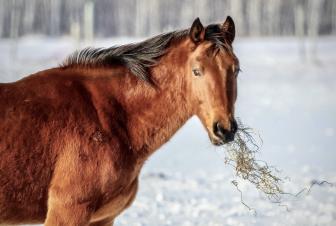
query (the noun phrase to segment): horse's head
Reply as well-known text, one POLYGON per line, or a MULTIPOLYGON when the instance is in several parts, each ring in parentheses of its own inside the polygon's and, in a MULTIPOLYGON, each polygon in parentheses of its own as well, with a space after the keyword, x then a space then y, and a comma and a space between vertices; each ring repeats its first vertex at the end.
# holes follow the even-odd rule
POLYGON ((231 17, 227 17, 226 21, 222 24, 218 25, 210 25, 204 28, 198 17, 193 23, 190 30, 189 35, 192 47, 192 51, 189 56, 189 62, 187 66, 188 71, 187 75, 190 79, 190 98, 193 102, 194 112, 200 119, 205 127, 213 144, 220 145, 232 141, 237 130, 237 124, 234 117, 235 103, 237 96, 237 75, 239 71, 239 63, 232 50, 232 45, 235 35, 235 26, 231 17))

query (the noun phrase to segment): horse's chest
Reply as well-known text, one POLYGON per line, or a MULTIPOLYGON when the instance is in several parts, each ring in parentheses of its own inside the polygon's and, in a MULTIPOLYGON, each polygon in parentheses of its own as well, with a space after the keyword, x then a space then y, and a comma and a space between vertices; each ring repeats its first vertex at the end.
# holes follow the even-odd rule
POLYGON ((113 218, 120 214, 123 210, 130 206, 130 205, 133 201, 135 198, 138 186, 138 179, 135 179, 132 184, 131 184, 127 187, 119 192, 118 194, 114 196, 98 209, 92 216, 91 220, 92 222, 101 220, 107 218, 113 217, 113 218))

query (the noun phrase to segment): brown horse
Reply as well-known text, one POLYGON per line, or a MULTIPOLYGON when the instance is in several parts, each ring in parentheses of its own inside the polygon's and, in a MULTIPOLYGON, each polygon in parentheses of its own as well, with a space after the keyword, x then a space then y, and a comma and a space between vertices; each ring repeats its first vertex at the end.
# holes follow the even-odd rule
POLYGON ((163 34, 139 43, 104 49, 95 49, 89 48, 73 54, 59 67, 39 72, 14 83, 0 84, 0 224, 44 223, 48 226, 63 225, 112 225, 115 218, 133 202, 137 191, 139 173, 146 159, 172 136, 191 116, 196 115, 200 118, 213 144, 219 145, 233 140, 237 125, 234 119, 234 105, 237 95, 236 79, 239 69, 239 63, 232 50, 232 44, 235 34, 234 22, 229 16, 223 24, 212 24, 204 28, 199 19, 195 20, 190 29, 163 34))

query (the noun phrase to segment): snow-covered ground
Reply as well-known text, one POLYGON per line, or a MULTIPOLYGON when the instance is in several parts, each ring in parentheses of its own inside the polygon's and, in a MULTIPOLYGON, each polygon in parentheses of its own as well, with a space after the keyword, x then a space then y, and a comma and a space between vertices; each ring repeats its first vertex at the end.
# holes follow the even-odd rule
MULTIPOLYGON (((238 39, 235 45, 235 51, 240 60, 242 72, 239 76, 239 94, 236 113, 244 123, 258 130, 264 143, 258 158, 282 169, 282 175, 291 179, 285 183, 285 191, 295 193, 308 186, 314 180, 327 180, 335 185, 314 186, 309 194, 305 193, 296 198, 289 196, 283 198, 286 207, 271 203, 248 183, 240 182, 240 188, 243 192, 244 202, 256 211, 250 211, 241 203, 240 194, 230 182, 235 179, 233 169, 223 163, 224 148, 216 148, 211 145, 201 124, 196 118, 192 118, 181 130, 148 161, 142 172, 139 192, 134 204, 117 219, 116 226, 141 226, 176 225, 186 226, 245 225, 336 225, 336 58, 336 37, 324 37, 317 40, 317 58, 312 60, 309 56, 306 60, 299 58, 299 47, 302 43, 292 38, 282 38, 238 39)), ((75 49, 87 44, 78 44, 67 38, 55 39, 36 37, 25 37, 18 42, 17 53, 11 40, 0 40, 0 82, 14 81, 30 73, 55 66, 75 49)), ((99 40, 93 46, 107 46, 128 42, 133 39, 99 40)), ((312 47, 311 43, 306 41, 307 46, 312 47)))

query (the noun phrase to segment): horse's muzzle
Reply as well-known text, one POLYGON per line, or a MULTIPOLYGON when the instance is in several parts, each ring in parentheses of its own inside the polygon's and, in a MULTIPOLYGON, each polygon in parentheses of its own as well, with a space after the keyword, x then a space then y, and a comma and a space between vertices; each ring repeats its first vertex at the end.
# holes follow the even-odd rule
POLYGON ((238 128, 237 123, 235 119, 231 120, 230 130, 226 129, 218 122, 214 123, 213 128, 213 130, 214 134, 222 141, 216 142, 212 142, 216 145, 220 145, 233 141, 238 128))

